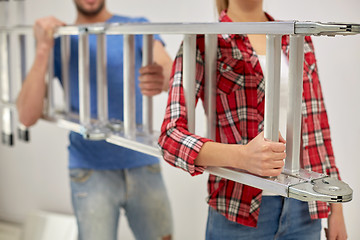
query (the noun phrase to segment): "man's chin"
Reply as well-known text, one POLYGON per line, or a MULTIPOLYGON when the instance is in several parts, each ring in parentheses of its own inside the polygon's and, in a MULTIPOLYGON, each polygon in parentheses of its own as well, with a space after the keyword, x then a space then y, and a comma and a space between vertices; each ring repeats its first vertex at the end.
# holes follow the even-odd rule
POLYGON ((104 3, 103 1, 97 8, 89 9, 87 9, 77 4, 76 3, 76 7, 78 11, 79 12, 84 15, 87 16, 92 17, 90 16, 95 16, 99 13, 100 13, 102 9, 103 9, 105 4, 104 3))

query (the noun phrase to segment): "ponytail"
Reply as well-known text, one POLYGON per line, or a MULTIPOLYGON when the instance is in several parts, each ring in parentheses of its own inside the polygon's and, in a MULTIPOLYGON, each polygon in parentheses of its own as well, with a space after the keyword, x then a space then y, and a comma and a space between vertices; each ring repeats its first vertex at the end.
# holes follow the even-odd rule
POLYGON ((229 0, 216 0, 216 4, 219 15, 222 11, 227 9, 229 4, 229 0))

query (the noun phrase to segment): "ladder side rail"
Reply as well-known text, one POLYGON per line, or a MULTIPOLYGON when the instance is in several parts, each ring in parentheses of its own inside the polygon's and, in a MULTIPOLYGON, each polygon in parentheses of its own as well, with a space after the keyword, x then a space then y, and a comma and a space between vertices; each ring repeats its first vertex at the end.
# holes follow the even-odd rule
POLYGON ((124 99, 123 103, 124 107, 123 108, 124 112, 123 116, 124 120, 124 131, 125 137, 130 138, 130 139, 135 137, 136 129, 136 107, 135 100, 136 102, 135 93, 135 48, 134 35, 125 34, 124 37, 124 75, 123 79, 124 83, 123 91, 124 99))
POLYGON ((273 141, 279 141, 279 118, 280 96, 280 78, 281 44, 281 35, 266 35, 266 54, 265 81, 265 102, 264 125, 264 138, 273 141))
POLYGON ((46 77, 47 88, 46 97, 46 106, 45 113, 49 116, 54 116, 55 111, 54 96, 54 54, 52 49, 49 54, 48 61, 48 67, 46 77))
MULTIPOLYGON (((11 102, 12 98, 11 85, 11 69, 10 63, 11 61, 10 32, 6 31, 2 31, 0 34, 0 57, 1 67, 0 71, 1 81, 1 99, 3 104, 5 104, 2 109, 2 143, 9 146, 13 146, 13 110, 8 106, 11 102)), ((9 28, 9 1, 2 1, 1 15, 3 15, 2 23, 5 28, 9 28)))
MULTIPOLYGON (((279 34, 283 35, 290 34, 294 34, 295 25, 295 21, 284 21, 282 22, 250 22, 244 23, 236 22, 230 23, 151 23, 129 24, 111 24, 93 25, 88 27, 89 33, 96 33, 100 31, 104 28, 106 28, 106 33, 110 35, 125 34, 183 34, 187 35, 208 34, 279 34)), ((79 31, 76 26, 68 26, 59 29, 59 34, 75 34, 79 31)))
MULTIPOLYGON (((130 34, 134 35, 135 34, 262 34, 285 35, 299 34, 320 36, 351 35, 360 34, 360 24, 352 23, 317 22, 309 21, 304 22, 292 20, 294 21, 265 22, 223 23, 151 23, 129 24, 103 23, 79 25, 69 25, 58 28, 55 32, 55 36, 64 35, 77 35, 81 32, 83 28, 86 28, 89 34, 97 34, 100 32, 104 32, 109 35, 130 34)), ((29 26, 17 26, 16 31, 23 31, 32 32, 32 28, 29 26)), ((2 2, 8 2, 4 0, 2 2)))
POLYGON ((9 35, 7 32, 3 31, 0 36, 0 46, 1 66, 1 73, 0 71, 1 77, 1 92, 2 90, 1 98, 2 102, 6 104, 6 103, 10 103, 11 96, 10 87, 10 83, 9 79, 11 74, 10 71, 10 55, 9 50, 10 52, 9 39, 9 35))
MULTIPOLYGON (((19 47, 15 48, 18 49, 18 54, 16 54, 17 61, 17 67, 16 65, 18 77, 17 90, 16 92, 19 92, 24 80, 25 80, 26 76, 26 46, 26 35, 24 34, 19 33, 16 37, 17 37, 17 42, 14 43, 19 47)), ((18 134, 18 138, 24 142, 28 142, 30 139, 29 129, 19 122, 18 123, 18 128, 17 126, 18 134)))
POLYGON ((90 111, 90 90, 89 67, 89 37, 86 32, 82 32, 79 36, 79 60, 78 58, 79 64, 79 103, 79 121, 83 128, 83 136, 87 137, 86 136, 87 129, 90 125, 91 114, 90 111))
POLYGON ((106 125, 108 121, 108 92, 107 69, 107 63, 106 40, 106 35, 103 33, 97 35, 97 60, 96 58, 97 64, 97 114, 100 124, 106 125))
POLYGON ((209 139, 216 140, 216 84, 217 79, 216 75, 217 71, 217 34, 206 34, 205 37, 205 82, 204 86, 205 96, 205 103, 204 101, 205 113, 206 135, 209 139))
MULTIPOLYGON (((16 90, 18 90, 15 92, 19 92, 24 80, 25 80, 27 71, 27 63, 26 65, 27 53, 26 49, 27 47, 26 42, 27 38, 27 34, 24 32, 16 32, 14 33, 17 38, 17 42, 14 42, 19 46, 14 49, 19 49, 19 53, 17 55, 16 53, 17 61, 17 68, 16 72, 21 74, 18 77, 18 85, 16 90)), ((21 0, 19 1, 15 1, 16 5, 17 15, 16 13, 17 20, 16 26, 25 25, 26 12, 25 11, 25 0, 21 0)), ((18 128, 17 126, 18 134, 18 138, 23 141, 26 142, 30 141, 30 136, 29 129, 19 122, 18 123, 18 128)))
MULTIPOLYGON (((143 130, 145 134, 152 134, 153 132, 153 98, 149 96, 144 96, 143 94, 143 100, 142 104, 143 110, 142 114, 143 116, 142 125, 143 123, 143 130)), ((153 63, 153 35, 151 34, 146 34, 148 35, 143 35, 143 47, 142 66, 144 67, 148 65, 153 63)))
POLYGON ((287 155, 286 157, 284 170, 291 173, 295 173, 299 172, 300 166, 301 135, 302 102, 303 80, 303 73, 304 51, 304 35, 291 35, 290 38, 289 81, 289 97, 287 117, 287 133, 286 140, 287 138, 286 151, 287 155))
POLYGON ((187 119, 188 129, 190 133, 195 133, 195 99, 196 89, 195 91, 196 85, 196 35, 191 35, 187 34, 184 36, 183 47, 183 86, 186 106, 187 112, 187 119))
POLYGON ((70 40, 70 36, 66 35, 64 35, 60 37, 61 53, 61 71, 62 69, 61 75, 63 88, 64 96, 64 110, 65 114, 69 114, 71 112, 70 93, 69 65, 70 63, 70 48, 71 48, 70 44, 71 44, 70 40))

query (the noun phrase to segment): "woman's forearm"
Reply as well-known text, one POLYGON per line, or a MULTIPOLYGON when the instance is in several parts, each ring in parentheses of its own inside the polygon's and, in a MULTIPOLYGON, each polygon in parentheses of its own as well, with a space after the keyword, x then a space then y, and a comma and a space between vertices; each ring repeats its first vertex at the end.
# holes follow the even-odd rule
POLYGON ((202 166, 213 166, 234 167, 241 168, 241 161, 237 161, 238 159, 242 159, 242 151, 243 145, 225 144, 214 142, 205 142, 198 155, 198 156, 195 160, 195 165, 202 166))
POLYGON ((225 144, 213 142, 205 142, 195 160, 195 165, 200 166, 218 166, 239 168, 261 176, 276 176, 280 174, 284 165, 283 159, 286 157, 285 150, 285 144, 282 142, 265 141, 263 132, 262 132, 246 145, 234 144, 225 144))

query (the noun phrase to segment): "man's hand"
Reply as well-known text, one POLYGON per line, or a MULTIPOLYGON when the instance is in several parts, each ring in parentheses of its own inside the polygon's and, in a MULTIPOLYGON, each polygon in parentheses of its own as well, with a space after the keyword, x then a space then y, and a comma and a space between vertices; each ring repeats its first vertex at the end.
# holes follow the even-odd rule
POLYGON ((162 66, 155 63, 143 67, 139 70, 140 74, 139 80, 140 82, 139 86, 143 95, 148 96, 153 96, 158 94, 161 93, 164 88, 165 76, 164 78, 163 72, 163 68, 162 66))
POLYGON ((36 20, 34 27, 34 33, 36 41, 38 51, 51 51, 49 50, 53 48, 54 43, 53 34, 56 27, 64 26, 66 24, 65 23, 59 20, 54 17, 50 16, 51 17, 47 17, 36 20))

